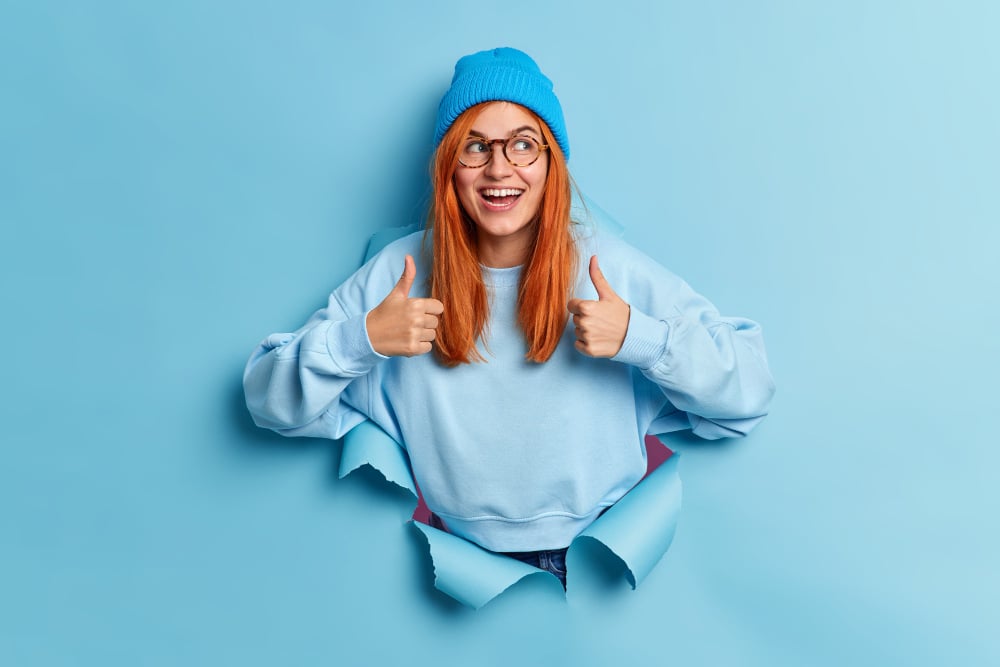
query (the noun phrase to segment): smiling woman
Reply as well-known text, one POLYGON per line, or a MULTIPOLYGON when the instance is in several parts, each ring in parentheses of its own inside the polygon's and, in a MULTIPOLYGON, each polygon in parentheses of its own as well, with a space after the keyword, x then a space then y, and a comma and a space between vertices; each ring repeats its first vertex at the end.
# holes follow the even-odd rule
POLYGON ((536 361, 547 361, 558 344, 566 324, 570 277, 576 260, 569 222, 570 182, 563 152, 546 123, 536 114, 517 103, 500 101, 480 103, 462 112, 442 138, 434 164, 435 194, 430 224, 436 249, 431 291, 435 297, 453 304, 456 316, 443 323, 438 332, 438 355, 448 365, 482 359, 475 347, 486 323, 487 290, 480 265, 495 268, 525 267, 518 313, 528 345, 527 358, 536 361), (511 163, 511 143, 516 152, 519 143, 539 144, 537 153, 528 148, 511 163), (493 147, 498 142, 503 145, 502 152, 493 147), (507 139, 486 139, 498 135, 507 139))
POLYGON ((257 424, 283 434, 336 438, 368 419, 405 447, 435 527, 551 572, 566 585, 565 552, 571 541, 634 487, 646 471, 645 435, 687 429, 706 439, 744 435, 765 416, 773 390, 759 327, 750 320, 724 317, 686 283, 634 248, 570 218, 569 145, 561 107, 550 82, 526 54, 505 47, 463 57, 438 110, 433 177, 434 196, 428 229, 390 244, 331 294, 328 304, 295 333, 269 335, 252 354, 243 377, 247 404, 257 424))

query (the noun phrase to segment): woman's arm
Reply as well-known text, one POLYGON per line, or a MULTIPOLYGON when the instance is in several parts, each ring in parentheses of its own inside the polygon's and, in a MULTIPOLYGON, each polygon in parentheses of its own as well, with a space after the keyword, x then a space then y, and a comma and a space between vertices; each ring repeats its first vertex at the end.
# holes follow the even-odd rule
POLYGON ((574 316, 578 350, 590 356, 606 357, 633 365, 660 388, 673 407, 685 413, 692 431, 699 436, 711 439, 746 435, 765 415, 774 391, 774 384, 769 370, 759 325, 747 319, 722 317, 711 303, 674 275, 643 257, 628 257, 627 267, 618 266, 613 275, 621 281, 626 299, 620 297, 598 267, 596 257, 591 259, 590 276, 598 296, 597 301, 571 300, 569 307, 574 316))
POLYGON ((381 257, 367 264, 331 295, 327 307, 318 311, 295 333, 269 335, 254 351, 244 371, 244 387, 248 408, 256 424, 286 435, 306 435, 338 438, 369 413, 367 386, 357 381, 390 356, 412 356, 429 352, 442 306, 438 300, 408 297, 417 272, 411 255, 405 255, 403 273, 391 290, 387 288, 387 269, 393 257, 381 257), (373 308, 369 307, 380 295, 385 297, 373 308))
POLYGON ((364 376, 384 358, 372 348, 365 331, 365 313, 351 314, 345 312, 335 293, 331 296, 327 307, 318 311, 297 332, 271 334, 255 349, 246 366, 243 382, 247 405, 255 423, 285 435, 302 435, 338 438, 352 426, 342 423, 352 408, 341 404, 342 395, 351 383, 364 376))
POLYGON ((686 413, 692 430, 697 435, 710 439, 745 435, 765 416, 775 388, 767 363, 759 325, 744 318, 722 318, 708 302, 691 292, 696 297, 689 300, 683 313, 662 319, 651 317, 633 307, 627 336, 621 350, 613 359, 636 366, 647 378, 659 386, 673 407, 686 413))

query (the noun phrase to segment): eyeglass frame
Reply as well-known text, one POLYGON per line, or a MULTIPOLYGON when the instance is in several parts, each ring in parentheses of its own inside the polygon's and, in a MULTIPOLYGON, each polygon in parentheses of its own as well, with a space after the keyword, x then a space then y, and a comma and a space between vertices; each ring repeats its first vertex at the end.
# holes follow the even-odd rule
POLYGON ((457 159, 459 166, 470 169, 478 169, 487 166, 492 160, 495 152, 493 148, 496 143, 501 144, 503 156, 512 167, 522 168, 530 166, 536 162, 542 154, 550 148, 548 144, 542 143, 530 136, 521 134, 511 136, 506 139, 488 139, 484 137, 469 136, 463 145, 467 145, 470 140, 474 140, 481 143, 486 144, 489 150, 489 156, 483 164, 479 165, 468 165, 463 162, 460 156, 457 159), (524 164, 518 164, 512 161, 507 153, 507 145, 515 139, 527 140, 533 142, 538 148, 538 153, 532 161, 524 164))

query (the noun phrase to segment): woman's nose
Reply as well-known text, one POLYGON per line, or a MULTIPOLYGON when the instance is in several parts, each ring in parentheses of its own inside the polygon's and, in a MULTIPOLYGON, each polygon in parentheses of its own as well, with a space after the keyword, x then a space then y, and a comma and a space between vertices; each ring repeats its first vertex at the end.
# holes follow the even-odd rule
POLYGON ((504 153, 503 145, 498 142, 490 146, 492 153, 491 159, 485 167, 487 174, 493 178, 502 178, 512 173, 513 168, 504 153))

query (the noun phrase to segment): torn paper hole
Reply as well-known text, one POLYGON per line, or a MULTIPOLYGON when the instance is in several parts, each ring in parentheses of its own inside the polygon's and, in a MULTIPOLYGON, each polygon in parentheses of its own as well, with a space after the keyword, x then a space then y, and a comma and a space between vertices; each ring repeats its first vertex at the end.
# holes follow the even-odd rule
MULTIPOLYGON (((681 503, 681 485, 677 470, 679 456, 674 454, 650 473, 627 494, 577 537, 569 548, 571 554, 579 540, 598 541, 624 563, 629 584, 634 588, 646 577, 667 551, 674 536, 681 503)), ((488 551, 462 538, 424 524, 412 522, 426 539, 433 564, 436 588, 464 604, 478 609, 526 577, 538 575, 557 581, 554 576, 511 558, 488 551)), ((363 422, 345 436, 339 477, 345 476, 362 465, 368 465, 379 471, 388 481, 408 490, 416 497, 418 493, 406 453, 400 445, 372 422, 363 422)))

